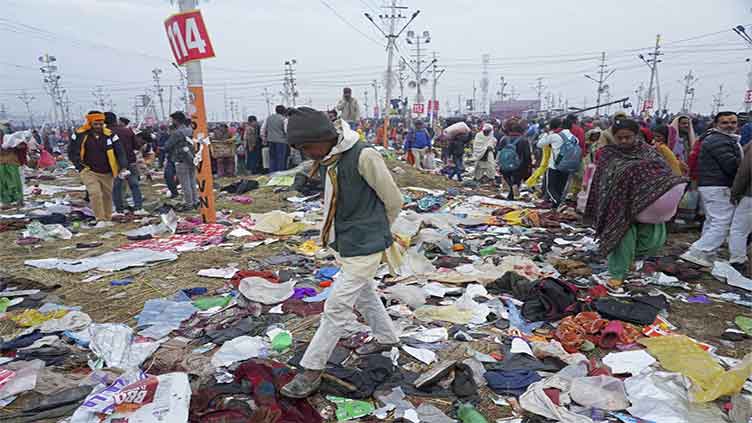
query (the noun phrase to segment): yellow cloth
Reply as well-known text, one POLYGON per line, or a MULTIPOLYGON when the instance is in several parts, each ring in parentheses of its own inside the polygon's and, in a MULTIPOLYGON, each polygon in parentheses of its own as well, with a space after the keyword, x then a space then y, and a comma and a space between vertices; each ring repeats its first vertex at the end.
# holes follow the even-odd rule
POLYGON ((540 179, 546 172, 548 168, 552 153, 552 149, 550 145, 544 147, 541 163, 535 171, 525 182, 528 187, 532 187, 536 185, 540 179))
POLYGON ((62 309, 46 313, 42 313, 35 309, 27 309, 22 312, 9 318, 21 327, 32 327, 37 326, 49 320, 61 318, 67 314, 69 310, 62 309))
POLYGON ((657 144, 656 149, 658 153, 662 156, 667 163, 671 169, 674 175, 681 176, 683 175, 682 167, 680 162, 666 144, 657 144))
POLYGON ((649 353, 659 360, 662 367, 669 371, 680 373, 691 380, 690 398, 691 402, 709 402, 723 396, 729 396, 739 393, 743 385, 752 372, 752 354, 747 354, 741 362, 727 371, 711 357, 710 353, 702 349, 691 339, 682 335, 673 335, 642 339, 637 342, 647 347, 649 353))

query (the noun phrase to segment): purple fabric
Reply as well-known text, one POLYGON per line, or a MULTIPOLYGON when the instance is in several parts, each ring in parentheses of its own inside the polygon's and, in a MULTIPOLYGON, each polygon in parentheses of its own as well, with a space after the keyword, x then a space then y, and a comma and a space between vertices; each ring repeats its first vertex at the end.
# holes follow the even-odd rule
POLYGON ((294 288, 294 292, 291 298, 293 299, 297 299, 299 300, 308 297, 317 295, 317 291, 313 288, 305 287, 303 288, 294 288))

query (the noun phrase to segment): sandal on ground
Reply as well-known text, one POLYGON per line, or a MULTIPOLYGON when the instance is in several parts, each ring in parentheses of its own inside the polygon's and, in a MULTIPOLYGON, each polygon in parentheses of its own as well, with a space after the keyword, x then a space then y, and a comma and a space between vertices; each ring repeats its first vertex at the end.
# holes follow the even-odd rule
POLYGON ((286 397, 296 399, 303 399, 308 397, 317 391, 321 385, 322 375, 320 374, 315 379, 311 380, 307 379, 304 375, 304 373, 298 373, 295 377, 280 390, 280 393, 286 397))

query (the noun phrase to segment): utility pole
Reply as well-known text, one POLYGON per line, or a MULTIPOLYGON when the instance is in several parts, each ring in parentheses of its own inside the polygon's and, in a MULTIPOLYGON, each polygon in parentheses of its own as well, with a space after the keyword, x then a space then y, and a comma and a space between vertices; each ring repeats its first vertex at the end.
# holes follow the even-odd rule
POLYGON ((228 121, 229 119, 228 114, 229 116, 229 106, 227 92, 227 86, 225 82, 223 92, 224 116, 224 121, 228 121))
POLYGON ((296 99, 299 95, 296 87, 295 72, 294 65, 298 64, 297 63, 296 59, 292 59, 285 62, 285 79, 287 90, 290 99, 293 107, 296 107, 296 99))
POLYGON ((102 111, 106 111, 106 100, 109 96, 104 90, 103 86, 98 86, 91 92, 95 99, 94 102, 95 107, 102 111))
POLYGON ((713 97, 713 105, 712 103, 713 109, 713 115, 717 114, 721 109, 725 105, 724 102, 723 84, 720 84, 718 93, 713 97))
POLYGON ((369 117, 369 107, 368 96, 368 92, 367 88, 364 92, 364 106, 365 110, 364 117, 367 118, 369 117))
POLYGON ((0 120, 6 120, 7 118, 7 112, 5 104, 0 103, 0 120))
POLYGON ((482 102, 481 113, 483 114, 487 114, 490 107, 488 94, 489 86, 488 68, 490 61, 490 54, 482 54, 482 68, 481 91, 481 104, 482 102))
POLYGON ((63 114, 62 106, 61 87, 60 83, 61 77, 58 73, 58 66, 54 64, 57 58, 46 53, 44 55, 39 57, 38 61, 43 65, 39 68, 43 76, 43 80, 46 90, 52 101, 53 121, 58 122, 64 119, 63 114), (60 113, 58 119, 58 107, 60 107, 60 113))
POLYGON ((503 76, 501 76, 500 79, 500 88, 498 92, 497 93, 500 102, 504 102, 505 95, 504 91, 506 87, 508 84, 503 76))
POLYGON ((378 82, 375 78, 371 84, 374 90, 374 106, 373 117, 377 119, 380 117, 379 114, 379 103, 378 86, 378 82))
POLYGON ((28 115, 29 115, 30 127, 33 128, 34 126, 33 114, 31 108, 30 104, 35 100, 35 97, 30 95, 25 91, 22 91, 21 95, 18 96, 19 100, 21 100, 25 105, 28 115))
POLYGON ((409 9, 405 6, 399 6, 397 0, 391 0, 391 3, 383 8, 388 10, 387 13, 378 15, 378 17, 387 28, 386 31, 374 21, 373 17, 369 13, 364 13, 367 19, 376 26, 376 28, 387 38, 387 65, 385 77, 385 87, 386 91, 385 98, 385 116, 388 116, 390 108, 390 103, 392 99, 392 94, 394 78, 393 69, 394 51, 396 47, 396 41, 407 27, 418 15, 421 11, 414 12, 410 19, 400 30, 395 33, 398 21, 407 18, 402 14, 402 10, 409 9))
POLYGON ((642 105, 644 100, 643 95, 645 89, 644 87, 644 83, 641 82, 637 89, 636 88, 634 92, 637 98, 637 106, 641 111, 642 109, 642 105))
POLYGON ((539 113, 542 109, 542 102, 543 98, 542 97, 544 88, 546 88, 543 84, 543 78, 538 76, 537 80, 537 84, 535 87, 537 94, 538 105, 538 109, 539 113))
POLYGON ((750 66, 749 70, 747 74, 747 91, 745 94, 744 103, 744 107, 745 113, 749 114, 752 103, 752 62, 748 57, 745 62, 748 62, 750 66))
POLYGON ((476 97, 477 91, 476 82, 474 79, 473 84, 473 93, 472 98, 471 109, 474 114, 477 109, 476 97))
POLYGON ((267 108, 267 116, 271 116, 271 103, 272 95, 269 93, 268 88, 264 88, 262 95, 264 97, 267 108))
MULTIPOLYGON (((641 53, 638 57, 642 60, 649 66, 651 73, 646 102, 652 110, 656 97, 654 97, 654 90, 658 85, 657 63, 660 63, 659 56, 664 55, 660 51, 660 41, 661 37, 659 33, 656 37, 656 41, 653 53, 648 53, 649 59, 646 59, 641 53)), ((655 110, 660 110, 660 93, 658 88, 657 93, 657 102, 655 105, 655 110)), ((641 110, 645 111, 647 107, 641 107, 641 110)))
POLYGON ((599 72, 598 70, 599 77, 596 79, 586 74, 585 77, 592 80, 598 84, 597 90, 596 111, 596 117, 600 115, 600 109, 602 94, 608 89, 608 85, 604 85, 605 81, 609 78, 614 74, 615 70, 612 70, 607 73, 606 72, 607 67, 606 62, 606 53, 602 51, 601 56, 601 62, 599 66, 599 72))
MULTIPOLYGON (((197 125, 194 135, 199 139, 208 135, 208 130, 204 97, 202 70, 201 61, 189 61, 185 66, 187 77, 187 87, 190 94, 191 109, 187 113, 197 125)), ((205 223, 216 223, 216 216, 215 201, 209 149, 203 147, 201 155, 201 162, 197 171, 201 217, 205 223)), ((186 12, 198 8, 197 0, 178 0, 180 12, 186 12)))
POLYGON ((445 71, 445 69, 438 70, 436 53, 434 51, 433 55, 432 68, 432 77, 433 81, 432 86, 432 103, 434 108, 431 112, 430 119, 430 124, 432 128, 434 120, 438 118, 437 111, 438 113, 437 87, 438 80, 445 71))
POLYGON ((163 93, 164 89, 160 86, 160 75, 163 71, 158 68, 152 70, 153 77, 155 84, 155 88, 160 104, 162 121, 166 121, 167 119, 165 112, 163 97, 163 93))
POLYGON ((426 30, 421 33, 423 34, 417 34, 411 30, 407 32, 406 42, 411 45, 415 45, 413 64, 416 66, 412 69, 415 74, 415 81, 410 82, 410 85, 414 85, 416 89, 416 95, 415 104, 423 104, 424 100, 422 92, 422 85, 428 82, 422 78, 422 74, 427 70, 428 66, 423 66, 424 62, 422 55, 421 44, 425 44, 430 43, 431 39, 430 33, 426 30))

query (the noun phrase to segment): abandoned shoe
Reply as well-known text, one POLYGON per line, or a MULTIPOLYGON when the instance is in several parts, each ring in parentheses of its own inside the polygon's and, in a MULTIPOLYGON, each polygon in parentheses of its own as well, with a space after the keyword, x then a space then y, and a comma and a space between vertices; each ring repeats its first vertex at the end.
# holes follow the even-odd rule
POLYGON ((713 265, 708 259, 708 258, 689 249, 688 251, 681 255, 679 259, 704 267, 712 267, 713 265))
POLYGON ((382 352, 389 351, 394 347, 398 346, 398 344, 382 344, 374 341, 360 347, 355 350, 356 354, 361 355, 368 355, 382 352))
POLYGON ((296 399, 301 399, 306 398, 316 392, 321 384, 322 376, 320 372, 317 377, 313 378, 307 377, 305 371, 297 374, 294 378, 281 389, 280 393, 286 397, 296 399))

